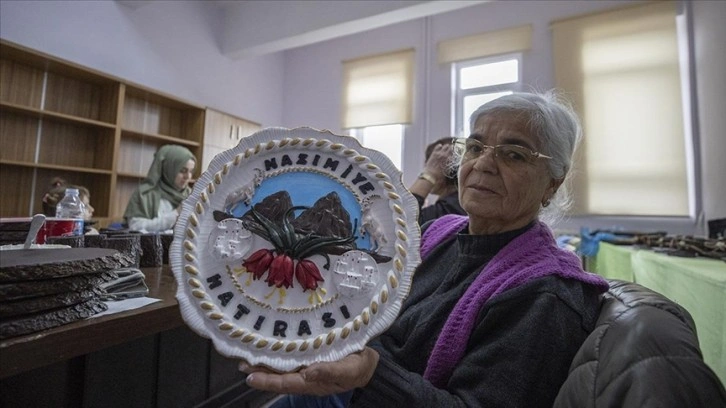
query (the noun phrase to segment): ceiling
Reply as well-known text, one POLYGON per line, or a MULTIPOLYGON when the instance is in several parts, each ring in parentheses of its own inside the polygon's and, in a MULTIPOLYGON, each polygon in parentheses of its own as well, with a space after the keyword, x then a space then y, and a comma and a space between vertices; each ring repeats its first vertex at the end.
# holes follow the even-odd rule
MULTIPOLYGON (((215 31, 219 33, 222 52, 230 58, 236 59, 282 51, 397 23, 442 13, 494 0, 445 0, 441 1, 387 0, 269 0, 265 1, 253 0, 209 0, 202 2, 206 5, 217 8, 221 14, 222 27, 215 27, 215 31)), ((152 4, 154 0, 116 0, 119 4, 137 10, 152 4)))

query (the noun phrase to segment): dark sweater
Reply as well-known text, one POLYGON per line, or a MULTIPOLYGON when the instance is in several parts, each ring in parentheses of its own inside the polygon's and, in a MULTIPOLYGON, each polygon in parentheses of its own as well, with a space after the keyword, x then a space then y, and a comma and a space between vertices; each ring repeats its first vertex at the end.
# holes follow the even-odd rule
POLYGON ((398 405, 437 407, 472 406, 501 407, 551 407, 557 393, 567 374, 572 358, 596 322, 599 305, 598 291, 580 282, 554 277, 539 278, 494 297, 484 305, 478 317, 464 356, 454 370, 445 390, 436 388, 422 377, 429 356, 441 329, 454 306, 474 279, 477 271, 523 229, 515 232, 492 236, 458 235, 456 239, 438 247, 425 259, 417 270, 411 290, 398 318, 388 330, 370 344, 382 356, 372 379, 365 388, 356 390, 351 406, 394 407, 398 405))
POLYGON ((467 215, 465 211, 459 203, 458 192, 453 193, 445 196, 439 197, 435 203, 425 207, 424 208, 425 198, 415 194, 413 194, 418 203, 419 211, 419 225, 423 225, 427 222, 435 219, 447 214, 452 214, 467 215))

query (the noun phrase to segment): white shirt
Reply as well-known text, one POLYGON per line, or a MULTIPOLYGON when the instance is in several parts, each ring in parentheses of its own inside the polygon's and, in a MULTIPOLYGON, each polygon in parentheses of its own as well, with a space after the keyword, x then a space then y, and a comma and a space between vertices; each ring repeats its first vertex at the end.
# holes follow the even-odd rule
POLYGON ((159 204, 159 207, 157 217, 152 219, 137 217, 132 217, 129 221, 129 228, 132 230, 144 232, 166 232, 173 229, 173 227, 179 214, 169 201, 161 197, 159 204))

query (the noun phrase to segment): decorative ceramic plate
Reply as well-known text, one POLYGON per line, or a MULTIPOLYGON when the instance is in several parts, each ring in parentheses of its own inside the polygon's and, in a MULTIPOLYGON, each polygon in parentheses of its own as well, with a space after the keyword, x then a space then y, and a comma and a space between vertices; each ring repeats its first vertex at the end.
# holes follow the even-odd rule
POLYGON ((244 139, 234 148, 217 155, 195 185, 192 193, 184 202, 174 233, 169 259, 178 284, 177 296, 185 322, 200 335, 211 338, 220 354, 283 371, 290 371, 317 361, 334 361, 362 349, 369 340, 384 331, 394 320, 409 289, 413 271, 420 261, 419 246, 418 206, 415 199, 402 184, 400 173, 384 154, 363 147, 354 138, 308 128, 287 129, 270 127, 244 139))

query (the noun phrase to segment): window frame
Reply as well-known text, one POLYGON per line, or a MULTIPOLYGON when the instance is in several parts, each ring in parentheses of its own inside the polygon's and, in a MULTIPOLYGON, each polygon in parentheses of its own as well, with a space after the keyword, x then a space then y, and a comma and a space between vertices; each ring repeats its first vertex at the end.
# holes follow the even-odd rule
POLYGON ((404 158, 407 126, 406 124, 388 124, 386 125, 377 125, 347 129, 348 135, 355 138, 362 145, 368 148, 378 151, 387 156, 396 167, 403 173, 404 171, 404 166, 405 156, 404 158), (396 161, 391 158, 385 151, 371 147, 365 143, 365 131, 367 128, 382 127, 389 127, 391 126, 398 126, 400 131, 400 157, 397 159, 400 165, 396 166, 396 161))
POLYGON ((452 63, 451 75, 452 93, 453 98, 452 105, 452 121, 451 126, 452 134, 461 137, 466 137, 469 135, 464 135, 465 122, 470 118, 464 118, 464 98, 468 96, 487 94, 507 91, 520 92, 523 88, 523 60, 521 52, 517 52, 457 62, 452 63), (517 60, 518 70, 518 81, 510 83, 486 86, 467 89, 461 89, 461 70, 474 66, 492 64, 509 60, 517 60))

